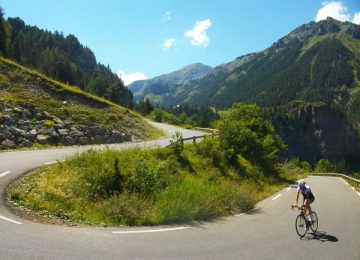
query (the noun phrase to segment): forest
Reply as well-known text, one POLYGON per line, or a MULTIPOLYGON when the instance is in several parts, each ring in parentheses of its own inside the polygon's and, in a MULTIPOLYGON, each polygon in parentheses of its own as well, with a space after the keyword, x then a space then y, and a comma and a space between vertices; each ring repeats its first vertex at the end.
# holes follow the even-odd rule
POLYGON ((127 107, 133 107, 133 96, 131 92, 118 77, 109 67, 97 62, 95 55, 89 47, 82 45, 74 35, 70 35, 64 36, 63 33, 57 31, 53 32, 37 28, 39 27, 26 25, 24 21, 19 18, 12 18, 4 19, 4 11, 0 8, 0 55, 4 57, 15 61, 29 68, 35 69, 56 80, 72 85, 76 86, 87 92, 91 93, 127 107))

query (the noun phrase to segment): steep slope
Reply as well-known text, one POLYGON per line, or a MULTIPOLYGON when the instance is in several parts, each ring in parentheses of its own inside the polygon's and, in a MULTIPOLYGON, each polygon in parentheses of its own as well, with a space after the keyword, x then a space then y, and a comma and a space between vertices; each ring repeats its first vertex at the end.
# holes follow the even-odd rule
POLYGON ((125 87, 123 83, 109 67, 98 63, 92 50, 87 47, 82 45, 74 35, 65 36, 57 31, 53 32, 40 29, 35 26, 26 25, 20 18, 9 18, 4 22, 8 30, 5 49, 2 53, 4 57, 14 60, 24 66, 35 69, 56 80, 73 85, 75 85, 88 92, 107 99, 124 106, 130 106, 134 103, 131 91, 125 87))
POLYGON ((46 77, 39 73, 25 68, 11 61, 0 58, 0 149, 49 145, 68 145, 83 144, 112 143, 147 138, 157 133, 140 116, 122 107, 103 99, 87 93, 76 87, 69 86, 46 77))
POLYGON ((212 68, 208 66, 204 65, 200 63, 196 63, 187 66, 177 71, 167 74, 163 75, 147 80, 142 80, 132 83, 129 87, 134 94, 135 99, 142 100, 148 98, 160 105, 168 105, 172 98, 176 97, 180 93, 186 91, 186 87, 189 82, 202 78, 211 72, 212 68))
POLYGON ((360 45, 359 36, 360 26, 349 23, 342 23, 330 18, 325 21, 315 22, 299 27, 264 51, 255 54, 248 61, 230 71, 219 68, 216 73, 209 75, 198 81, 193 83, 188 92, 182 94, 181 100, 199 104, 212 105, 219 107, 229 107, 234 102, 238 101, 250 103, 256 103, 262 106, 271 106, 285 104, 293 100, 317 101, 330 102, 336 97, 343 86, 350 90, 358 86, 360 67, 359 49, 360 45))

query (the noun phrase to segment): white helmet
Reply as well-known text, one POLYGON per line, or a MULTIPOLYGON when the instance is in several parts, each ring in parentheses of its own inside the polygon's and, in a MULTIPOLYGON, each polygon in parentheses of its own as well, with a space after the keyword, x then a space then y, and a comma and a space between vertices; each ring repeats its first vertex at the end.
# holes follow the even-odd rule
POLYGON ((298 186, 304 186, 306 184, 305 180, 302 179, 298 181, 298 186))

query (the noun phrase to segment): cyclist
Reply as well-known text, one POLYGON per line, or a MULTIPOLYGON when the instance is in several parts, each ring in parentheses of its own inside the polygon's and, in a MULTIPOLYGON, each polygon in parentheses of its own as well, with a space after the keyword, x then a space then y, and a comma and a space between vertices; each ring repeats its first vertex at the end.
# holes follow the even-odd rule
POLYGON ((299 194, 301 193, 303 196, 303 204, 302 206, 305 210, 305 215, 307 216, 307 220, 311 222, 311 221, 315 221, 314 220, 311 213, 312 213, 311 207, 310 204, 314 202, 315 198, 313 194, 309 185, 308 186, 304 180, 299 180, 298 182, 297 193, 296 191, 295 201, 293 207, 297 207, 298 206, 298 202, 299 194))

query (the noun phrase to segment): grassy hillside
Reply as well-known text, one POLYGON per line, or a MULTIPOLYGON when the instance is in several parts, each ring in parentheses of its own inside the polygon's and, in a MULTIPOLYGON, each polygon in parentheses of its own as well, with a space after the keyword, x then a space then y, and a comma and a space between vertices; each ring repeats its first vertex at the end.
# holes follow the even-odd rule
POLYGON ((87 47, 81 44, 74 34, 65 36, 57 31, 53 32, 40 29, 35 26, 26 25, 20 18, 9 18, 3 22, 1 16, 0 21, 6 28, 5 38, 0 40, 4 43, 1 56, 14 60, 26 67, 33 68, 50 77, 59 81, 75 85, 88 92, 105 98, 123 106, 130 107, 133 105, 133 97, 131 92, 108 66, 103 65, 98 62, 93 52, 87 47))
POLYGON ((299 178, 300 169, 277 164, 276 157, 285 147, 274 131, 270 123, 262 120, 261 111, 254 106, 238 105, 233 108, 225 119, 219 122, 220 134, 219 139, 209 139, 195 145, 184 145, 179 136, 174 137, 170 146, 162 149, 117 151, 107 150, 101 152, 89 151, 52 166, 37 170, 16 183, 10 188, 8 199, 14 207, 24 206, 35 214, 45 215, 55 221, 60 219, 95 225, 113 226, 118 225, 149 225, 188 222, 195 220, 210 220, 223 216, 246 211, 254 207, 256 202, 278 190, 286 184, 299 178))
POLYGON ((47 141, 42 143, 51 144, 64 144, 63 139, 67 138, 66 132, 76 131, 78 139, 69 136, 70 143, 75 144, 80 137, 85 137, 81 140, 85 144, 102 142, 91 138, 91 131, 98 132, 93 134, 99 136, 108 133, 109 137, 106 142, 111 142, 112 131, 119 135, 129 136, 143 140, 160 134, 150 126, 137 114, 111 102, 87 93, 76 87, 67 85, 53 80, 33 70, 28 69, 4 58, 0 58, 0 146, 5 140, 9 145, 12 141, 17 147, 27 139, 36 144, 41 143, 39 136, 45 137, 50 136, 47 141))

